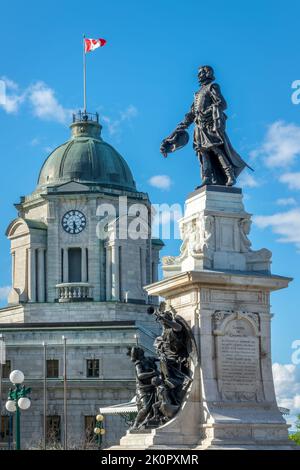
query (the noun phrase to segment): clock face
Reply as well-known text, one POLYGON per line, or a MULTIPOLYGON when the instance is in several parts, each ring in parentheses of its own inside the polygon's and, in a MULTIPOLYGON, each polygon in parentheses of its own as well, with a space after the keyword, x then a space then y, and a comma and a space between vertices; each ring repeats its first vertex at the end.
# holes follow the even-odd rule
POLYGON ((82 232, 86 226, 86 219, 85 215, 81 212, 77 210, 70 210, 63 216, 62 220, 62 224, 63 228, 67 233, 72 234, 78 234, 82 232))

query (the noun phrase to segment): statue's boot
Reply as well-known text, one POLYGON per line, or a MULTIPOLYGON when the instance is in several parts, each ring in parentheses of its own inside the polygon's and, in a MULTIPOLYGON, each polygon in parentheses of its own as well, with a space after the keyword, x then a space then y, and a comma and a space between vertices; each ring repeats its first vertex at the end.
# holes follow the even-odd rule
POLYGON ((225 173, 227 178, 226 185, 227 186, 233 186, 236 182, 236 180, 233 169, 230 167, 229 167, 225 169, 225 173))
POLYGON ((236 182, 236 180, 233 168, 228 159, 221 149, 219 148, 214 150, 218 158, 220 164, 225 174, 227 179, 225 185, 228 186, 233 186, 236 182))
POLYGON ((205 152, 201 154, 199 152, 198 156, 201 166, 201 177, 202 181, 201 185, 200 185, 195 188, 196 190, 201 188, 206 185, 210 185, 214 183, 213 182, 212 179, 213 175, 209 154, 205 152))

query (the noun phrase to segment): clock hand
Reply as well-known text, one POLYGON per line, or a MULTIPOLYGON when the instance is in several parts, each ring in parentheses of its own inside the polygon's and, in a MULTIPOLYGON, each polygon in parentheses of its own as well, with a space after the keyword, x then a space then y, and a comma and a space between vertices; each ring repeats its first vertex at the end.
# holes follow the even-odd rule
POLYGON ((76 228, 76 224, 74 220, 73 223, 73 229, 75 233, 76 228))

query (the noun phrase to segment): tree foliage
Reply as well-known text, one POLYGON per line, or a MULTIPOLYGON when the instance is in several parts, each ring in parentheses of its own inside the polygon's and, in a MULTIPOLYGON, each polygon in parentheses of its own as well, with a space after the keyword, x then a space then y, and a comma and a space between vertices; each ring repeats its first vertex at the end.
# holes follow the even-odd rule
POLYGON ((290 434, 289 438, 295 442, 296 444, 300 446, 300 413, 297 417, 296 428, 296 432, 292 434, 290 434))

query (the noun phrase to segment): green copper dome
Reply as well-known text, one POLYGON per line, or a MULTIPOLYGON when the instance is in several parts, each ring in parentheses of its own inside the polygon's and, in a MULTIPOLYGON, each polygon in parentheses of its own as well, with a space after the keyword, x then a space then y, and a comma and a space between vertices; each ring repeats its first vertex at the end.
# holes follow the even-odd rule
POLYGON ((102 140, 100 135, 101 131, 101 127, 98 123, 98 115, 96 121, 91 120, 87 115, 80 114, 79 119, 73 118, 74 122, 70 126, 72 133, 71 139, 58 147, 50 154, 44 163, 40 172, 38 183, 39 188, 65 183, 74 180, 81 183, 87 183, 108 188, 114 188, 132 191, 136 191, 135 183, 131 172, 126 162, 120 154, 110 145, 102 140))

